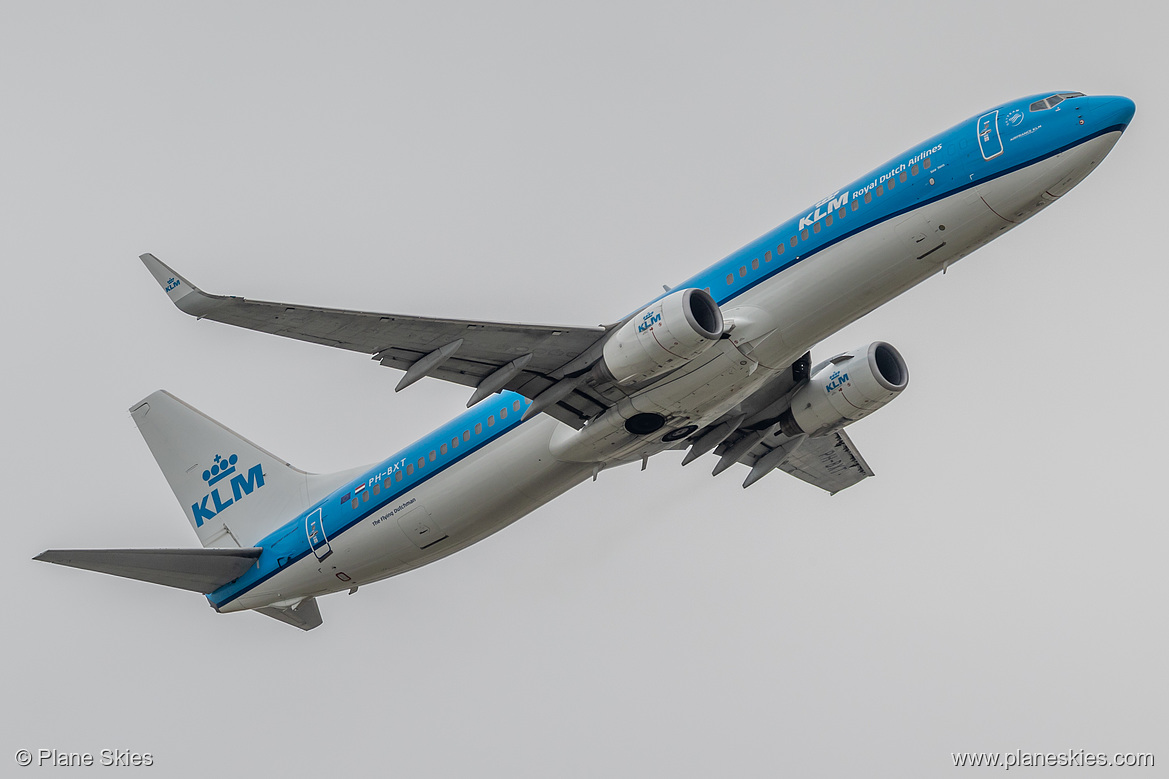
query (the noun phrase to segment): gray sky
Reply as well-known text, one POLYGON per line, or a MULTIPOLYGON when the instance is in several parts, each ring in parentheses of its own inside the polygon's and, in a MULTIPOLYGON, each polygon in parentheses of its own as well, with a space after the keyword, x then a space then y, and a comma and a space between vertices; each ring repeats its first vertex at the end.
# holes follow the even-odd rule
POLYGON ((19 748, 150 751, 160 776, 382 769, 399 776, 942 776, 956 751, 1142 751, 1169 765, 1164 482, 1164 248, 1152 233, 1163 221, 1165 62, 1151 3, 974 3, 867 3, 848 13, 825 5, 723 2, 707 7, 629 1, 560 7, 550 4, 6 3, 0 34, 5 146, 0 239, 6 270, 3 486, 9 502, 3 586, 7 592, 0 763, 19 748), (1046 89, 1125 94, 1139 104, 1132 128, 1097 172, 1050 210, 829 340, 817 355, 885 338, 905 354, 913 379, 904 397, 849 431, 879 476, 833 498, 779 473, 744 492, 739 472, 709 478, 713 460, 679 468, 680 454, 605 474, 480 544, 423 570, 320 602, 325 626, 307 634, 254 614, 218 616, 197 595, 28 561, 46 547, 196 546, 195 538, 125 409, 161 386, 300 466, 326 472, 381 458, 462 410, 467 390, 431 381, 394 395, 398 374, 355 355, 195 321, 176 312, 135 257, 150 250, 211 292, 379 311, 574 324, 609 322, 902 150, 996 103, 1046 89))

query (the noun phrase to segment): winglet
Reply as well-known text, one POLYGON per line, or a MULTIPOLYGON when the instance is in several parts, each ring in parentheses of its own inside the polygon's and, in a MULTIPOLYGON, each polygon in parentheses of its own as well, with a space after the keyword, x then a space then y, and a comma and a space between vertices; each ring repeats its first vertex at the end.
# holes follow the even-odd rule
POLYGON ((210 295, 202 291, 153 255, 147 253, 140 255, 140 259, 173 303, 182 311, 193 316, 202 317, 214 308, 220 296, 210 295))

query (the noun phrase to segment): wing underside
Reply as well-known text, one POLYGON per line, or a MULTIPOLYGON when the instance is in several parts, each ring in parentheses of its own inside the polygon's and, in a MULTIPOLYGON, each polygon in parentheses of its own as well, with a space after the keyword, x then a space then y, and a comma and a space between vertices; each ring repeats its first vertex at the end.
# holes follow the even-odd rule
POLYGON ((874 474, 853 443, 843 430, 815 439, 810 439, 777 467, 805 482, 834 494, 853 485, 874 474))
POLYGON ((730 438, 716 449, 715 453, 745 465, 752 470, 743 486, 748 486, 774 470, 780 470, 814 486, 833 494, 852 486, 874 474, 853 442, 842 429, 817 437, 790 438, 775 430, 759 432, 744 431, 730 438))
MULTIPOLYGON (((427 375, 477 389, 469 404, 500 390, 512 390, 532 399, 563 378, 574 361, 596 344, 608 330, 603 327, 559 326, 436 318, 344 310, 209 294, 202 291, 152 255, 143 254, 141 260, 180 310, 198 318, 317 344, 368 354, 382 365, 406 371, 398 390, 427 375)), ((602 396, 579 388, 548 412, 576 428, 612 404, 602 396)))

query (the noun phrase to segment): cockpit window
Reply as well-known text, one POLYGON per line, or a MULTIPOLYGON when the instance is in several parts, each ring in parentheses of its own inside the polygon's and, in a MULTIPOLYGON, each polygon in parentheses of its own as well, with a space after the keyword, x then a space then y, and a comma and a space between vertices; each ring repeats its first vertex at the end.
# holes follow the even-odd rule
POLYGON ((1084 93, 1074 92, 1060 93, 1049 97, 1044 100, 1036 101, 1030 105, 1030 111, 1035 112, 1049 109, 1054 107, 1066 99, 1076 97, 1084 96, 1084 93))

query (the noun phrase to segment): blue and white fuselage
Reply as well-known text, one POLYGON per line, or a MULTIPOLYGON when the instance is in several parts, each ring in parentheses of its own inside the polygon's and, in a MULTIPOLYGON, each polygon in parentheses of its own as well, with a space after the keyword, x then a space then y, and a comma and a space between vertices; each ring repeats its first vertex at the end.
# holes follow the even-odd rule
MULTIPOLYGON (((1079 183, 1109 152, 1133 117, 1134 105, 1127 98, 1044 92, 987 110, 913 147, 825 198, 674 288, 707 292, 722 316, 717 340, 659 374, 642 374, 622 385, 615 369, 550 375, 566 392, 584 387, 607 407, 574 426, 546 413, 525 414, 540 397, 506 390, 490 395, 439 429, 371 467, 337 477, 274 530, 236 543, 262 550, 244 574, 206 595, 213 608, 223 612, 257 608, 293 608, 306 598, 363 585, 437 560, 492 534, 610 465, 640 460, 664 450, 706 441, 730 458, 745 457, 754 441, 762 446, 740 462, 778 464, 826 429, 792 421, 793 399, 808 376, 795 368, 815 344, 1037 213, 1079 183), (739 446, 729 437, 770 391, 775 409, 739 446)), ((849 375, 826 377, 829 395, 849 375)), ((672 290, 646 304, 668 303, 672 290)), ((517 372, 503 365, 493 377, 517 372)), ((426 357, 439 365, 446 355, 426 357)))

